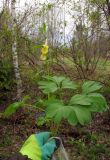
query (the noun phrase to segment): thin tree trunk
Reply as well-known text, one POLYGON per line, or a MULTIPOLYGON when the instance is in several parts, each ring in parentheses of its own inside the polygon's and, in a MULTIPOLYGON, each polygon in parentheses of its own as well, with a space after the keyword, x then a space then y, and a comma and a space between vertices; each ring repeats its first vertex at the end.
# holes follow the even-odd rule
POLYGON ((16 29, 17 25, 16 27, 16 17, 15 6, 16 0, 11 0, 11 7, 12 21, 12 32, 13 38, 12 51, 13 63, 15 76, 17 84, 17 96, 16 97, 18 101, 21 97, 22 91, 22 82, 19 69, 18 57, 17 48, 17 41, 16 37, 17 39, 16 29))

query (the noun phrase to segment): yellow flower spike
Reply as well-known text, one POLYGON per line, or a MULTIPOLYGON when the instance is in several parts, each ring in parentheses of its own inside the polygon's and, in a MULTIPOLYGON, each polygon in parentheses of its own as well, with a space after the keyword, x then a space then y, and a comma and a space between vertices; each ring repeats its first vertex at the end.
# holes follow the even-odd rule
POLYGON ((41 53, 45 55, 47 55, 48 51, 48 47, 49 49, 48 45, 43 45, 42 50, 41 48, 41 53))
POLYGON ((45 42, 45 43, 42 48, 41 51, 41 55, 40 59, 42 60, 46 60, 48 51, 49 46, 47 44, 47 38, 45 42))
POLYGON ((43 61, 45 61, 47 57, 46 55, 41 54, 40 59, 43 61))

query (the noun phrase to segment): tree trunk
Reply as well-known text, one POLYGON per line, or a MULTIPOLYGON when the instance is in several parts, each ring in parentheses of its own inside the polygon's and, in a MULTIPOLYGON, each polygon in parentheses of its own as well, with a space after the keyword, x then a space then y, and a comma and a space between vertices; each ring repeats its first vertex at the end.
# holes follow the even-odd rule
POLYGON ((18 101, 21 97, 22 91, 22 82, 19 69, 18 57, 17 48, 17 41, 16 37, 17 39, 16 29, 17 25, 16 27, 16 17, 15 6, 16 0, 11 0, 11 8, 12 22, 12 32, 13 38, 12 51, 13 63, 15 76, 17 85, 17 96, 16 97, 18 101))

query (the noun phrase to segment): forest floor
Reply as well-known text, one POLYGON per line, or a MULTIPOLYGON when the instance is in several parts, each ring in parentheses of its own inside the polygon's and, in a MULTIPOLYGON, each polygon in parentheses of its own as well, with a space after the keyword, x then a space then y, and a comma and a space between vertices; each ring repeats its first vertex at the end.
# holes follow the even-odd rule
MULTIPOLYGON (((66 122, 61 126, 59 132, 59 136, 63 139, 65 148, 68 152, 70 159, 71 160, 100 160, 110 160, 110 113, 106 113, 102 114, 98 114, 94 115, 92 123, 87 126, 83 127, 80 126, 76 127, 78 128, 69 126, 66 122), (63 126, 68 126, 66 127, 63 126)), ((34 110, 31 112, 26 111, 18 116, 18 118, 13 117, 10 119, 0 119, 0 140, 1 138, 0 147, 0 158, 3 159, 10 156, 14 153, 19 152, 19 150, 26 138, 33 133, 35 133, 41 131, 45 131, 49 130, 48 124, 39 127, 36 123, 35 114, 34 110)))

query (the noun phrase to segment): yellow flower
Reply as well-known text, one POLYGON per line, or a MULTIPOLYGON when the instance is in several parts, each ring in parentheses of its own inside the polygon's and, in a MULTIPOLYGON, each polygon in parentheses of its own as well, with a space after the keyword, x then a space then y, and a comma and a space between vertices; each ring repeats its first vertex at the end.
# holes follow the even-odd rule
POLYGON ((40 59, 43 61, 45 61, 47 57, 47 55, 45 55, 41 54, 40 59))
POLYGON ((49 45, 48 47, 47 42, 47 38, 45 42, 45 43, 42 48, 41 50, 41 54, 40 59, 42 60, 46 60, 48 52, 49 45))
POLYGON ((43 45, 42 50, 41 48, 41 52, 43 55, 47 55, 48 51, 48 47, 49 49, 48 45, 43 45))

